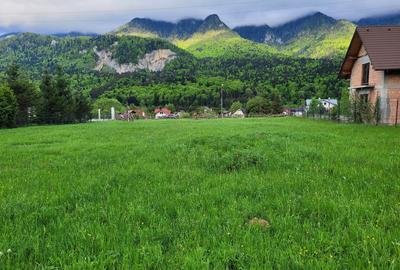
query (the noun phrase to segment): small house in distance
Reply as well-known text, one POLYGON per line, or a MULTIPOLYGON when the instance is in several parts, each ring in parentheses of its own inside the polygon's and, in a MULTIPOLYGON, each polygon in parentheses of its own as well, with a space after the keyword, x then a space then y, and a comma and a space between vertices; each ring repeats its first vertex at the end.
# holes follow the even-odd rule
POLYGON ((400 81, 400 26, 375 26, 373 27, 358 27, 355 32, 349 48, 340 71, 340 77, 350 80, 350 92, 351 96, 357 96, 363 101, 368 102, 374 106, 378 104, 380 108, 381 122, 387 124, 396 124, 399 117, 400 81))
MULTIPOLYGON (((336 99, 332 99, 328 98, 330 99, 318 99, 319 103, 320 102, 327 112, 331 111, 332 109, 338 105, 338 100, 336 99)), ((312 99, 307 99, 306 102, 306 111, 308 111, 312 102, 312 99)))
POLYGON ((238 110, 231 115, 232 118, 245 118, 246 115, 245 114, 243 110, 241 109, 238 110))
POLYGON ((172 112, 167 108, 157 108, 157 110, 156 108, 154 112, 155 114, 155 119, 162 119, 167 118, 172 115, 172 112))

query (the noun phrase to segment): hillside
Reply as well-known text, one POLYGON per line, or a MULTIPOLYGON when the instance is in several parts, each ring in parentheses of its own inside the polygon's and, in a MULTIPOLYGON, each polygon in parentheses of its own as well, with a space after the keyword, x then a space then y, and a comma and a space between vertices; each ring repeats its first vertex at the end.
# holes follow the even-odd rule
POLYGON ((340 57, 345 53, 355 29, 355 25, 349 21, 341 20, 336 20, 319 12, 273 28, 267 25, 259 26, 248 26, 238 27, 233 30, 242 37, 260 43, 267 44, 276 48, 282 53, 289 55, 316 58, 322 58, 327 57, 331 58, 340 57))
POLYGON ((339 20, 332 25, 326 27, 324 31, 316 31, 313 33, 304 33, 298 36, 279 48, 282 51, 290 55, 296 55, 314 58, 337 58, 341 59, 343 57, 347 50, 356 27, 353 23, 345 20, 339 20))
POLYGON ((271 47, 258 44, 242 38, 237 34, 229 30, 214 30, 203 33, 197 33, 188 39, 182 40, 176 39, 172 42, 179 47, 191 53, 195 56, 200 58, 209 57, 221 57, 228 58, 242 56, 242 57, 249 56, 267 57, 271 53, 275 53, 278 51, 271 47))
MULTIPOLYGON (((68 73, 90 73, 96 70, 101 71, 98 66, 102 63, 100 54, 107 55, 108 59, 116 65, 136 65, 146 59, 147 55, 158 51, 167 50, 177 57, 187 54, 170 43, 162 40, 146 39, 135 37, 120 37, 108 35, 93 37, 73 37, 67 36, 63 38, 29 33, 24 33, 11 36, 0 40, 0 53, 2 57, 0 61, 0 71, 4 71, 9 63, 16 62, 28 69, 33 73, 37 75, 42 73, 45 68, 52 68, 57 64, 62 65, 68 73)), ((118 72, 112 65, 105 64, 103 68, 109 68, 103 72, 118 72)), ((154 61, 161 60, 165 60, 165 64, 168 64, 169 59, 153 59, 154 61)), ((151 65, 146 68, 140 68, 150 70, 154 69, 151 65)))

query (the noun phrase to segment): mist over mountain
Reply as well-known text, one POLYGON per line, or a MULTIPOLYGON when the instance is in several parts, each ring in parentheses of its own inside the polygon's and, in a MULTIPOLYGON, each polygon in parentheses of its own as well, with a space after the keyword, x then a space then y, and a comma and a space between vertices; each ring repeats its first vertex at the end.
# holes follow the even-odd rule
POLYGON ((203 20, 191 18, 181 20, 176 23, 170 23, 172 22, 154 20, 146 18, 135 18, 127 24, 122 26, 112 33, 120 35, 131 35, 155 37, 170 39, 176 38, 183 39, 189 38, 196 33, 203 33, 214 30, 230 30, 228 26, 220 20, 219 15, 213 14, 203 20))
POLYGON ((378 16, 360 19, 357 24, 361 26, 376 25, 399 25, 400 23, 400 10, 399 12, 392 14, 378 16))
POLYGON ((233 30, 242 37, 257 42, 269 44, 286 44, 301 36, 307 36, 316 35, 322 32, 330 31, 338 22, 337 20, 322 13, 318 12, 313 14, 312 14, 287 23, 273 28, 267 25, 261 26, 248 26, 238 27, 233 30))

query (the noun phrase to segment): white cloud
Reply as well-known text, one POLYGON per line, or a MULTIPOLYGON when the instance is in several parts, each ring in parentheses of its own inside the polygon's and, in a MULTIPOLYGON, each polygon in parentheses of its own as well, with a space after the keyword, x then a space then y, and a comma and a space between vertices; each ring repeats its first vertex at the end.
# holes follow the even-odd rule
POLYGON ((305 0, 213 0, 168 0, 149 0, 145 1, 129 0, 38 0, 0 0, 0 30, 5 31, 15 30, 22 31, 51 32, 62 32, 75 30, 89 32, 107 32, 128 21, 135 17, 147 17, 172 21, 186 17, 197 17, 202 18, 212 13, 217 13, 228 25, 233 26, 248 24, 264 24, 277 25, 314 11, 320 11, 336 18, 358 19, 365 16, 396 10, 400 10, 400 3, 396 0, 305 0))

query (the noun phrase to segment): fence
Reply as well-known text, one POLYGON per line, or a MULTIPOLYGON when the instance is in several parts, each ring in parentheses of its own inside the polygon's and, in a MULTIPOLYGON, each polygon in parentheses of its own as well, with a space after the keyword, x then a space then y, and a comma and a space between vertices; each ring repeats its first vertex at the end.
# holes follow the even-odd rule
POLYGON ((346 123, 362 123, 379 124, 400 125, 400 99, 394 99, 386 98, 384 99, 380 98, 373 104, 361 100, 357 100, 350 102, 338 102, 338 105, 330 110, 322 109, 314 111, 306 111, 303 117, 318 119, 323 119, 336 121, 346 123))

